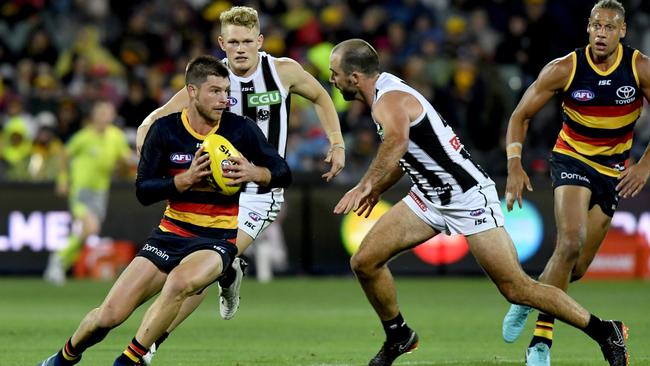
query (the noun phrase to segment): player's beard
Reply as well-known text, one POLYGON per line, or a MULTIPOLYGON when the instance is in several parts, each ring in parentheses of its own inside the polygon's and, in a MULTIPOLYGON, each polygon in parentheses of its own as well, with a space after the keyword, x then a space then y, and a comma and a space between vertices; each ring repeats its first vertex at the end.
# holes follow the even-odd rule
POLYGON ((356 100, 356 91, 354 91, 347 89, 341 89, 343 88, 339 89, 345 101, 351 101, 356 100))
POLYGON ((221 113, 216 112, 215 110, 208 108, 198 103, 196 107, 199 114, 199 115, 203 117, 206 121, 213 122, 220 120, 221 113))

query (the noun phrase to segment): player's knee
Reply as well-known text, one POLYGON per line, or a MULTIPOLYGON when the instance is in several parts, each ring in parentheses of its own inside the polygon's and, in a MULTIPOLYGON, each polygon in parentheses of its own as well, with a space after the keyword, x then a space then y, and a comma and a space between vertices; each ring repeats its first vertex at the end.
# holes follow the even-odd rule
POLYGON ((500 283, 497 283, 497 286, 502 295, 511 303, 520 304, 527 304, 527 288, 525 279, 513 279, 515 280, 504 281, 500 283))
POLYGON ((126 320, 131 313, 110 304, 106 304, 95 310, 95 327, 99 329, 111 329, 118 326, 126 320))
POLYGON ((580 256, 582 246, 584 242, 584 235, 576 232, 563 235, 560 236, 562 237, 558 240, 558 244, 553 255, 561 258, 564 262, 569 263, 576 263, 580 256))
POLYGON ((369 275, 374 267, 373 263, 371 262, 369 257, 362 252, 357 252, 351 257, 350 261, 350 265, 353 272, 359 277, 363 277, 369 275))
POLYGON ((165 283, 163 292, 168 296, 178 300, 184 299, 188 297, 192 294, 199 290, 203 287, 195 278, 184 273, 171 273, 165 283))

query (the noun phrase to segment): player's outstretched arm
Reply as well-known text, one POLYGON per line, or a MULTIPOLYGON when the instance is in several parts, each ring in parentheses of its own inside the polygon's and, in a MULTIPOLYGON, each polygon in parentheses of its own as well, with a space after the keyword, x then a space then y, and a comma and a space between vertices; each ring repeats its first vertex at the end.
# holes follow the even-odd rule
POLYGON ((290 92, 301 96, 311 101, 314 105, 316 113, 322 126, 328 137, 330 143, 330 147, 325 162, 331 164, 330 170, 321 176, 328 182, 342 171, 345 165, 345 146, 341 131, 337 112, 333 103, 327 92, 319 82, 310 74, 303 69, 301 65, 289 58, 281 58, 277 62, 278 71, 283 82, 290 92))
POLYGON ((543 68, 535 82, 529 86, 511 116, 507 129, 506 144, 508 174, 505 194, 507 210, 511 211, 516 200, 521 209, 523 198, 523 192, 524 186, 529 192, 533 189, 528 176, 524 170, 521 161, 522 150, 530 119, 551 99, 556 92, 569 86, 570 81, 575 62, 575 52, 563 57, 552 61, 543 68))
POLYGON ((136 141, 136 152, 138 157, 140 157, 143 144, 151 125, 157 120, 163 117, 173 113, 179 112, 189 104, 189 96, 185 88, 184 88, 179 91, 166 103, 149 114, 140 125, 137 130, 136 141))
POLYGON ((361 200, 359 206, 355 212, 359 216, 364 216, 364 218, 368 218, 376 204, 379 202, 381 194, 383 194, 386 190, 394 185, 405 173, 399 164, 396 164, 395 167, 376 184, 368 195, 361 200))
MULTIPOLYGON (((388 92, 375 103, 372 114, 376 122, 381 125, 384 137, 375 157, 359 183, 352 189, 345 194, 335 207, 334 213, 339 214, 357 210, 369 195, 385 182, 391 181, 390 177, 398 163, 407 150, 409 139, 409 128, 410 120, 408 112, 404 106, 408 104, 406 99, 414 97, 402 92, 388 92)), ((384 190, 388 188, 383 186, 384 190)), ((397 181, 393 180, 393 184, 397 181)))
MULTIPOLYGON (((637 163, 632 165, 622 172, 619 178, 619 182, 616 188, 622 198, 635 197, 644 187, 650 175, 650 145, 648 145, 642 156, 637 163)), ((636 66, 641 90, 642 90, 646 100, 650 101, 650 58, 640 52, 636 59, 636 66)))

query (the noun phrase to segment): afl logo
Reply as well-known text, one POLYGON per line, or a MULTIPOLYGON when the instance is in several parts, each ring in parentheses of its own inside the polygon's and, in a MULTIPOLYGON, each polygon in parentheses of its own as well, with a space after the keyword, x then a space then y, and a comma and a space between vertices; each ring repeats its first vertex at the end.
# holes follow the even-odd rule
POLYGON ((571 94, 573 98, 574 99, 580 101, 587 101, 592 100, 595 96, 595 95, 592 91, 588 90, 576 90, 571 94))
POLYGON ((170 160, 175 163, 180 164, 191 162, 193 158, 193 154, 183 153, 172 153, 170 156, 170 160))
POLYGON ((228 107, 231 107, 237 104, 237 102, 238 102, 236 98, 231 96, 228 96, 227 103, 228 107))
POLYGON ((262 217, 258 214, 255 212, 249 212, 248 215, 252 220, 256 222, 260 220, 261 220, 262 217))
POLYGON ((621 86, 623 87, 619 87, 616 91, 617 96, 622 99, 627 99, 633 97, 635 94, 635 88, 631 86, 621 86))
POLYGON ((470 211, 470 216, 475 217, 479 216, 485 213, 485 209, 481 208, 480 208, 478 209, 477 209, 470 211))

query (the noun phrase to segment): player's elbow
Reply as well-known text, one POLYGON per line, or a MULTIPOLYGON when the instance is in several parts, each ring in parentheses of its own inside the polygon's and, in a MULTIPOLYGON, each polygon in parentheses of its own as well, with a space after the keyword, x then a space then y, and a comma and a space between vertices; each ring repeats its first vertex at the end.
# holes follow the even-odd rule
POLYGON ((143 183, 139 181, 136 181, 136 187, 135 191, 137 200, 144 206, 148 206, 158 201, 150 194, 148 189, 146 189, 143 183))

